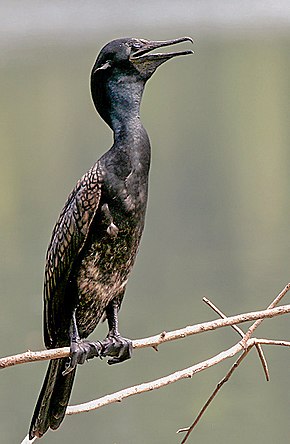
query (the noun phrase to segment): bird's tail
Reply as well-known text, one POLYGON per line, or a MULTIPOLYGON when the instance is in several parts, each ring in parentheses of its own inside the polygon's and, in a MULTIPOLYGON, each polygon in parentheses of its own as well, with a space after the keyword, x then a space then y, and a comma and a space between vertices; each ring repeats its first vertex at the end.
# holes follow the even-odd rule
POLYGON ((64 376, 63 373, 67 359, 63 358, 64 359, 51 360, 49 364, 43 384, 35 409, 32 419, 29 431, 29 439, 31 440, 35 437, 39 438, 50 428, 55 430, 59 427, 64 417, 69 400, 74 379, 76 369, 64 376))

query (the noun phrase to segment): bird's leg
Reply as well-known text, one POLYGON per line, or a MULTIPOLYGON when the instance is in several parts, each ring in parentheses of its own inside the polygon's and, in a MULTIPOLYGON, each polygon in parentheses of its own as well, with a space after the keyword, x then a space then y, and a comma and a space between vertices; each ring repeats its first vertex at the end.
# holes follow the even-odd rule
POLYGON ((108 364, 112 364, 119 363, 131 358, 132 350, 132 344, 131 340, 123 338, 120 334, 118 330, 118 303, 115 299, 106 307, 106 314, 109 328, 109 332, 106 338, 102 342, 102 349, 101 356, 111 356, 113 359, 108 360, 108 364))
POLYGON ((98 342, 81 340, 79 336, 76 319, 75 310, 73 312, 70 329, 70 356, 66 365, 66 367, 63 373, 64 376, 71 372, 75 368, 77 364, 83 364, 87 360, 92 358, 96 356, 99 357, 101 356, 102 345, 100 341, 96 341, 98 342))
POLYGON ((107 228, 107 233, 112 237, 116 237, 118 234, 119 229, 118 228, 114 223, 113 220, 113 218, 109 209, 109 207, 107 203, 106 203, 102 205, 101 209, 106 219, 109 223, 108 227, 107 228))

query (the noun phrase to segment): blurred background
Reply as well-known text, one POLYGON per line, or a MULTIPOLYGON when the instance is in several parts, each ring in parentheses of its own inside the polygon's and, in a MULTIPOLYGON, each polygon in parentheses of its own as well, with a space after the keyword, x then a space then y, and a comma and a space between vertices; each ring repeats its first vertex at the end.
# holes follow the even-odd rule
MULTIPOLYGON (((123 36, 164 39, 188 35, 194 39, 194 56, 175 59, 162 66, 147 85, 142 106, 142 120, 150 135, 153 152, 147 220, 139 256, 130 281, 120 317, 121 331, 124 336, 138 338, 216 318, 201 301, 206 295, 228 315, 265 308, 290 279, 289 222, 289 179, 290 5, 289 1, 167 0, 138 2, 132 1, 71 1, 2 0, 0 7, 0 83, 1 93, 0 126, 1 174, 0 252, 1 309, 0 314, 0 348, 2 356, 43 348, 42 331, 42 290, 44 258, 53 225, 68 194, 77 180, 111 144, 112 133, 95 112, 90 98, 89 81, 90 70, 98 52, 107 41, 123 36)), ((42 443, 160 444, 181 442, 181 436, 175 434, 177 429, 189 425, 215 386, 232 364, 228 361, 193 378, 94 412, 66 418, 60 430, 46 434, 42 443)), ((265 383, 261 367, 254 350, 218 396, 188 442, 244 443, 245 439, 257 443, 289 442, 290 393, 288 389, 290 358, 288 349, 266 348, 272 382, 265 383)), ((234 344, 239 339, 233 329, 225 329, 162 346, 158 353, 148 349, 136 351, 131 361, 112 367, 96 360, 79 368, 71 403, 84 402, 132 385, 154 379, 203 360, 234 344)), ((23 365, 2 371, 0 382, 0 435, 2 444, 19 444, 26 433, 47 366, 46 362, 23 365)), ((265 322, 257 332, 258 336, 289 339, 289 320, 285 317, 265 322)), ((101 339, 106 333, 106 326, 100 326, 92 337, 101 339)))

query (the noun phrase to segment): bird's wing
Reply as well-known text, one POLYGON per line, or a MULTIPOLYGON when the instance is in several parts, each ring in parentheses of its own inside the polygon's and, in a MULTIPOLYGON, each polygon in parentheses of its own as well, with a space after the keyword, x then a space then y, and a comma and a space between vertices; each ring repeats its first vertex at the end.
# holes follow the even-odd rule
POLYGON ((55 335, 62 317, 63 311, 64 293, 67 282, 74 263, 83 247, 88 234, 91 223, 98 208, 101 194, 102 177, 98 161, 77 183, 75 187, 70 194, 58 219, 53 230, 50 243, 47 250, 44 283, 44 337, 46 346, 49 347, 55 346, 55 335))

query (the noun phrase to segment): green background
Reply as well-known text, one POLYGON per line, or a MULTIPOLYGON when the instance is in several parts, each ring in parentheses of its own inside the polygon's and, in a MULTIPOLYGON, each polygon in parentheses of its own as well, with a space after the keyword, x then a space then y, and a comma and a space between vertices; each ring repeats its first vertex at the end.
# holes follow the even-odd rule
MULTIPOLYGON (((125 337, 138 338, 216 318, 200 299, 206 295, 229 315, 264 308, 290 279, 289 138, 290 7, 287 2, 183 1, 165 2, 99 1, 68 2, 4 1, 0 7, 1 35, 0 85, 1 91, 0 124, 1 185, 0 190, 0 280, 1 284, 0 351, 2 356, 42 348, 42 289, 44 258, 52 227, 67 196, 76 181, 111 144, 112 134, 94 111, 89 92, 89 72, 98 52, 107 41, 125 35, 163 40, 189 34, 195 40, 193 56, 175 59, 162 66, 147 85, 142 106, 142 120, 150 135, 152 146, 149 201, 145 231, 120 316, 120 330, 125 337)), ((231 365, 228 361, 195 377, 96 411, 66 418, 58 432, 49 432, 40 443, 164 444, 181 442, 176 430, 190 424, 215 386, 231 365)), ((289 350, 280 348, 266 348, 272 382, 266 383, 254 350, 219 395, 188 442, 243 443, 287 443, 290 431, 289 350)), ((154 379, 203 360, 234 344, 239 338, 230 328, 161 346, 157 354, 150 349, 135 352, 132 360, 111 368, 106 363, 95 360, 79 368, 71 403, 84 402, 132 385, 154 379)), ((0 371, 0 441, 4 444, 19 444, 26 433, 46 368, 47 362, 24 365, 0 371)), ((264 322, 256 335, 289 340, 289 322, 286 317, 264 322)), ((106 326, 100 326, 92 337, 99 338, 106 334, 106 326)), ((188 42, 179 48, 192 47, 188 42)))

